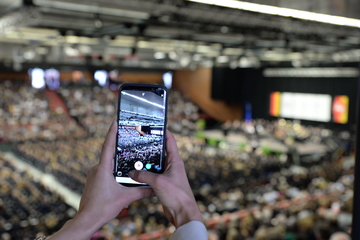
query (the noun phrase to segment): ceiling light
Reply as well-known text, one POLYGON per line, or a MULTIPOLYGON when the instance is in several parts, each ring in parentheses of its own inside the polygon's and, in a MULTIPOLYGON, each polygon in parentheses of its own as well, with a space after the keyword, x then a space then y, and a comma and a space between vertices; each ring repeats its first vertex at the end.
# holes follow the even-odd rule
POLYGON ((32 48, 27 48, 24 50, 23 57, 24 55, 24 59, 29 60, 31 60, 35 58, 36 54, 35 50, 32 48))
POLYGON ((244 50, 240 48, 227 48, 223 49, 222 53, 226 55, 242 55, 244 52, 244 50))
POLYGON ((237 60, 234 60, 230 62, 229 67, 232 69, 236 69, 238 66, 239 65, 237 60))
POLYGON ((298 68, 302 67, 302 63, 301 60, 297 59, 294 59, 294 61, 293 59, 291 63, 293 67, 298 68))
POLYGON ((218 56, 216 60, 217 60, 218 63, 225 63, 229 61, 229 57, 227 56, 218 56))
POLYGON ((180 57, 179 63, 181 67, 185 67, 189 65, 191 61, 191 60, 190 56, 186 55, 184 55, 180 57))
POLYGON ((155 52, 154 54, 154 58, 157 59, 164 59, 166 56, 164 52, 155 52))
POLYGON ((210 46, 204 45, 199 45, 197 46, 196 47, 196 51, 201 53, 205 53, 210 51, 212 50, 210 46))
POLYGON ((94 22, 95 27, 97 28, 101 28, 103 25, 101 20, 99 19, 95 19, 94 22))
POLYGON ((232 0, 188 0, 188 1, 206 4, 243 10, 261 13, 286 17, 290 17, 298 19, 320 22, 337 25, 347 26, 360 28, 360 19, 349 18, 331 15, 317 13, 300 10, 278 7, 266 5, 247 2, 232 0))
POLYGON ((194 54, 192 58, 194 62, 195 61, 201 61, 202 60, 202 56, 199 54, 194 54))
POLYGON ((176 52, 174 51, 170 51, 172 52, 168 52, 170 53, 168 54, 170 59, 174 61, 177 60, 178 57, 176 52))
POLYGON ((222 26, 220 29, 221 32, 224 33, 228 33, 229 32, 229 28, 226 26, 222 26))
POLYGON ((125 95, 132 97, 139 100, 147 103, 158 107, 164 109, 165 107, 159 104, 153 103, 155 102, 148 101, 148 100, 137 96, 132 94, 130 94, 124 91, 121 91, 122 94, 125 95))
POLYGON ((80 53, 84 55, 90 55, 92 52, 92 48, 88 45, 82 45, 84 44, 80 45, 79 46, 78 48, 80 53))
POLYGON ((249 68, 253 65, 252 64, 249 58, 244 56, 240 58, 239 61, 239 67, 244 68, 249 68))
POLYGON ((75 57, 79 55, 79 50, 77 48, 70 46, 65 46, 64 49, 65 54, 70 57, 75 57))
POLYGON ((203 67, 210 68, 212 68, 214 66, 214 62, 211 60, 207 60, 202 62, 203 67))
POLYGON ((100 28, 104 25, 103 24, 100 18, 99 14, 95 13, 94 16, 94 24, 96 28, 100 28))

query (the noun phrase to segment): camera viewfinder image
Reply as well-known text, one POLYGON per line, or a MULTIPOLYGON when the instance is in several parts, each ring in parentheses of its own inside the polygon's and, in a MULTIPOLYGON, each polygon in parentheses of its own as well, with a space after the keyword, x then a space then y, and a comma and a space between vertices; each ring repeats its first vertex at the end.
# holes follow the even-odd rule
POLYGON ((116 159, 116 177, 127 177, 130 170, 143 170, 155 172, 159 172, 162 168, 164 132, 165 130, 166 92, 160 88, 151 88, 151 91, 127 90, 120 91, 121 96, 119 116, 119 126, 117 134, 116 159))

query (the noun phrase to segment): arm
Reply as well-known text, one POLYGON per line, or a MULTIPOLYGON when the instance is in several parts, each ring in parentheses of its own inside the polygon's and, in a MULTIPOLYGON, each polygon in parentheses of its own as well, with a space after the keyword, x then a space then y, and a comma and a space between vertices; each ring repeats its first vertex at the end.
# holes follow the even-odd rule
POLYGON ((168 130, 167 133, 166 141, 167 151, 166 168, 163 174, 157 174, 144 171, 131 171, 129 174, 133 179, 140 182, 144 182, 151 186, 156 195, 163 206, 165 215, 174 226, 178 229, 174 235, 191 233, 181 229, 187 229, 186 224, 196 221, 196 225, 204 226, 198 230, 206 237, 206 238, 198 238, 189 236, 188 234, 187 239, 207 239, 207 236, 205 227, 202 222, 202 216, 198 207, 191 189, 188 180, 185 170, 184 163, 179 154, 174 137, 168 130), (180 234, 176 234, 179 230, 180 234))
POLYGON ((154 196, 152 190, 148 188, 128 188, 121 185, 115 181, 112 173, 114 161, 113 156, 115 148, 116 122, 114 121, 110 128, 102 148, 99 164, 91 168, 87 174, 87 179, 77 215, 73 219, 68 221, 60 230, 53 235, 47 238, 50 240, 65 240, 74 239, 81 240, 90 239, 97 230, 116 217, 123 208, 132 202, 141 198, 154 196))
POLYGON ((202 240, 208 239, 207 231, 204 224, 202 222, 196 221, 191 221, 181 226, 176 230, 171 238, 171 240, 187 240, 191 239, 202 240))

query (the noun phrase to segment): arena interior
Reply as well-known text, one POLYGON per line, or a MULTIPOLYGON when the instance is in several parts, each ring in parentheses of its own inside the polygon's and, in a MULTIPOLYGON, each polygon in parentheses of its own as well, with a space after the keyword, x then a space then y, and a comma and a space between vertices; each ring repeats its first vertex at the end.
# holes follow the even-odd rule
MULTIPOLYGON (((0 8, 0 240, 34 240, 37 236, 51 235, 76 215, 89 168, 98 163, 103 142, 110 125, 117 118, 119 87, 126 83, 136 83, 165 85, 168 89, 168 107, 165 119, 164 97, 155 94, 148 102, 144 101, 140 92, 124 94, 120 113, 116 152, 118 177, 126 176, 138 161, 146 169, 158 169, 164 143, 162 136, 167 129, 173 133, 210 240, 335 240, 360 238, 356 225, 358 221, 355 186, 359 178, 355 173, 357 154, 359 64, 360 60, 360 3, 355 0, 321 1, 274 1, 254 0, 250 1, 166 0, 92 0, 88 1, 26 0, 1 0, 0 8), (337 238, 337 232, 345 233, 344 238, 337 238), (135 101, 140 107, 134 110, 135 101)), ((134 201, 92 237, 96 240, 170 239, 176 228, 167 220, 157 197, 134 201)))

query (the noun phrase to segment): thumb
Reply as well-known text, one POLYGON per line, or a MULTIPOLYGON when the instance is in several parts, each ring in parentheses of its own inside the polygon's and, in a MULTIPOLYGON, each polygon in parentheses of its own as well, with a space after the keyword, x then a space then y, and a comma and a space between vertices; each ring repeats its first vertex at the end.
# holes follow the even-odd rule
POLYGON ((151 172, 139 170, 133 170, 129 172, 129 176, 134 180, 138 182, 145 183, 151 186, 154 181, 156 177, 156 174, 151 172))

